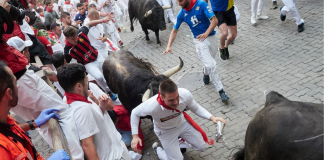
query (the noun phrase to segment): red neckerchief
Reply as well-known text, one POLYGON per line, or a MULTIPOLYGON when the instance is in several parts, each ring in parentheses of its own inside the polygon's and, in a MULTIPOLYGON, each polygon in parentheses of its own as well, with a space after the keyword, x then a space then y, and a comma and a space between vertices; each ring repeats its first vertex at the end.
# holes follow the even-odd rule
POLYGON ((191 0, 191 2, 189 6, 189 8, 183 8, 187 11, 190 11, 194 6, 197 1, 198 0, 191 0))
POLYGON ((51 12, 53 12, 53 10, 51 10, 48 8, 47 7, 46 11, 51 12))
MULTIPOLYGON (((210 141, 208 141, 208 138, 206 134, 200 126, 195 122, 194 121, 186 112, 182 111, 183 114, 185 119, 199 132, 200 132, 203 137, 204 141, 210 145, 213 145, 214 143, 213 139, 210 138, 210 141)), ((161 105, 166 109, 174 111, 175 110, 176 112, 180 112, 179 110, 170 108, 170 107, 166 105, 164 101, 163 101, 161 97, 160 92, 158 93, 157 102, 161 105)))
POLYGON ((70 104, 74 102, 75 101, 80 101, 92 104, 92 102, 88 101, 88 99, 83 96, 77 94, 71 93, 69 93, 65 92, 66 100, 67 98, 66 103, 69 104, 70 104))
POLYGON ((75 46, 74 45, 70 43, 65 39, 65 42, 66 46, 71 47, 75 46))
POLYGON ((70 2, 65 2, 65 4, 70 4, 70 2))
POLYGON ((41 15, 39 14, 40 17, 44 17, 44 15, 41 15))

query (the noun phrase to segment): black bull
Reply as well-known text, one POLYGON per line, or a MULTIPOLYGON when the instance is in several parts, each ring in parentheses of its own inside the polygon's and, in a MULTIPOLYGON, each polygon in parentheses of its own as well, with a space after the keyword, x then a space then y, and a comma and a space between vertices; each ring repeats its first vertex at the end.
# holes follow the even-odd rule
POLYGON ((132 110, 142 102, 142 98, 145 100, 154 95, 158 93, 158 88, 160 83, 178 71, 183 67, 183 62, 180 57, 180 64, 177 66, 167 71, 162 74, 157 74, 153 67, 151 63, 145 62, 141 59, 134 57, 132 53, 128 51, 121 50, 111 53, 105 61, 103 65, 103 73, 106 80, 107 84, 111 91, 117 94, 119 99, 125 108, 131 113, 132 110), (146 96, 142 97, 145 93, 146 96))
POLYGON ((146 36, 146 40, 148 41, 150 40, 148 36, 148 29, 149 29, 155 32, 156 37, 157 41, 157 44, 161 45, 161 43, 159 39, 159 30, 162 30, 161 31, 166 29, 166 26, 164 16, 164 9, 167 9, 172 7, 170 6, 160 6, 158 2, 155 0, 130 0, 128 4, 129 16, 131 24, 131 31, 134 31, 133 22, 137 19, 138 19, 143 31, 144 31, 146 36))
POLYGON ((272 92, 268 94, 267 93, 265 107, 255 115, 249 124, 246 132, 245 143, 245 148, 242 149, 235 154, 232 159, 239 160, 243 159, 248 160, 323 160, 323 104, 308 103, 302 102, 291 101, 276 92, 272 92))

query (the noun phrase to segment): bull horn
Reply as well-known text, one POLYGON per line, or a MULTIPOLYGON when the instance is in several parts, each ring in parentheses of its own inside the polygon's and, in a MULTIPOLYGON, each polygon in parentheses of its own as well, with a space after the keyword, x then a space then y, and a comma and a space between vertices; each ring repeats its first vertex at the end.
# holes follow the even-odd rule
POLYGON ((152 10, 150 10, 146 12, 144 16, 147 17, 152 14, 152 10))
POLYGON ((172 4, 171 6, 162 6, 163 10, 170 9, 172 8, 172 4))
POLYGON ((150 89, 147 89, 143 96, 142 97, 142 102, 144 102, 150 98, 150 89))
POLYGON ((179 56, 180 62, 181 63, 177 66, 173 68, 172 68, 169 70, 163 73, 163 75, 167 76, 165 77, 170 77, 171 76, 177 72, 182 69, 183 65, 183 62, 181 58, 179 56))

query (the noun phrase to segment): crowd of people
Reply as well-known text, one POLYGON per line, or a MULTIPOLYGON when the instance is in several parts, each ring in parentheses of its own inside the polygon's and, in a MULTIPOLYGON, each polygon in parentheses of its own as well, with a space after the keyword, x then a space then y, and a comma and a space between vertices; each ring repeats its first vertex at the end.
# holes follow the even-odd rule
MULTIPOLYGON (((52 136, 47 122, 52 118, 58 119, 67 141, 70 153, 60 149, 50 156, 50 160, 66 160, 71 158, 75 160, 91 159, 112 160, 138 160, 142 157, 144 145, 144 135, 140 127, 141 123, 140 117, 151 116, 154 123, 154 131, 162 144, 154 143, 152 147, 161 160, 176 159, 183 159, 184 148, 192 148, 200 151, 204 150, 206 144, 212 145, 214 141, 208 138, 206 134, 192 119, 185 111, 190 110, 195 114, 216 124, 220 121, 226 123, 223 118, 214 116, 195 101, 190 91, 179 87, 171 80, 164 80, 159 87, 159 94, 151 97, 137 107, 130 113, 124 108, 117 95, 110 90, 103 75, 103 63, 109 54, 118 50, 124 45, 118 33, 124 31, 128 18, 128 0, 60 0, 56 3, 50 0, 46 0, 41 5, 34 0, 0 0, 0 17, 1 32, 0 47, 1 51, 0 58, 0 152, 3 159, 43 159, 36 150, 27 132, 36 129, 48 144, 53 147, 52 136), (43 79, 36 74, 39 70, 48 73, 47 77, 60 93, 55 92, 43 79), (14 113, 24 119, 27 123, 19 123, 10 115, 14 113), (39 57, 42 64, 36 63, 35 57, 39 57)), ((211 6, 203 0, 157 0, 161 6, 169 6, 173 4, 172 8, 165 10, 167 21, 174 24, 167 47, 163 54, 172 52, 171 47, 182 22, 186 22, 192 32, 197 53, 204 65, 203 71, 204 75, 203 80, 205 84, 210 83, 210 78, 224 103, 230 98, 225 94, 225 90, 216 69, 216 62, 214 58, 217 51, 222 60, 229 59, 229 46, 234 43, 237 33, 237 22, 241 18, 233 0, 211 0, 211 6), (216 46, 216 25, 221 32, 219 49, 216 46), (182 8, 175 19, 175 8, 177 4, 182 8)), ((288 12, 296 21, 299 33, 304 30, 304 21, 300 18, 295 6, 296 0, 283 0, 285 6, 280 8, 281 13, 280 17, 283 22, 288 12)), ((251 22, 254 26, 258 20, 269 18, 261 13, 265 0, 252 0, 251 4, 252 12, 251 22)), ((277 8, 277 3, 273 0, 273 9, 277 8)))

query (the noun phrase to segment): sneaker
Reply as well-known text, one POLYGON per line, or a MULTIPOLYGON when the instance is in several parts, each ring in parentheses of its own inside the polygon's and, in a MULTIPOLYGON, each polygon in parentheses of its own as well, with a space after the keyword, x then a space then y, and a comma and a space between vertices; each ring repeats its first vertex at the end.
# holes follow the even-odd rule
POLYGON ((117 32, 121 32, 121 29, 120 28, 116 29, 119 31, 117 32))
POLYGON ((221 98, 222 102, 225 102, 229 99, 225 93, 226 92, 222 90, 218 92, 220 93, 219 94, 221 98))
POLYGON ((257 19, 260 20, 265 20, 269 18, 269 17, 264 15, 261 15, 257 16, 257 19))
POLYGON ((121 46, 123 46, 123 43, 120 39, 119 44, 121 46))
POLYGON ((256 19, 256 18, 257 17, 253 16, 252 15, 251 20, 252 25, 256 25, 256 21, 257 23, 256 19))
POLYGON ((159 147, 159 143, 158 142, 154 142, 152 146, 152 147, 154 151, 156 155, 157 153, 156 149, 159 147))
POLYGON ((109 94, 109 95, 112 100, 115 101, 117 99, 117 95, 113 93, 111 91, 107 93, 109 94))
POLYGON ((207 84, 205 85, 209 84, 210 80, 210 79, 209 75, 205 75, 204 73, 203 80, 204 84, 207 84))
POLYGON ((168 17, 168 23, 171 23, 171 21, 168 17))
POLYGON ((226 54, 225 56, 226 52, 225 54, 225 49, 220 49, 219 47, 219 56, 222 60, 226 60, 226 54))
POLYGON ((277 9, 277 1, 273 1, 273 9, 277 9))
POLYGON ((304 23, 303 23, 299 25, 298 26, 298 32, 303 32, 304 30, 304 23))
POLYGON ((186 152, 186 148, 180 148, 182 154, 184 154, 186 152))
POLYGON ((126 31, 126 29, 123 25, 121 28, 121 30, 126 31))
POLYGON ((234 40, 230 43, 233 45, 234 44, 234 40))
POLYGON ((229 53, 228 48, 225 48, 225 51, 226 59, 229 59, 229 53))
MULTIPOLYGON (((280 17, 281 21, 285 21, 286 17, 286 15, 282 15, 281 13, 280 17)), ((283 5, 280 9, 280 11, 281 11, 284 6, 283 5)))

